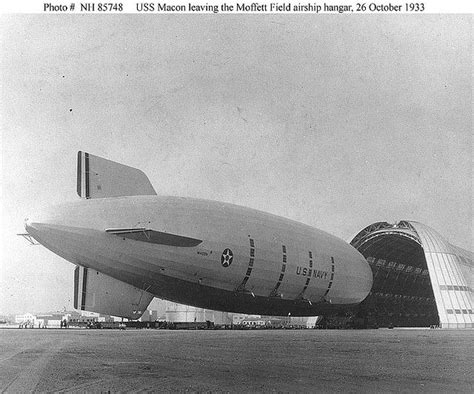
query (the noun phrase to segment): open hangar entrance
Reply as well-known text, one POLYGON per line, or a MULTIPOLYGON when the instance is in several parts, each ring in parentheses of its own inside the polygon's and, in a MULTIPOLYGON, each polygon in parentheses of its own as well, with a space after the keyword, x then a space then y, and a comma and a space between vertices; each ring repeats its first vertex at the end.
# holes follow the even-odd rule
POLYGON ((450 244, 440 235, 432 229, 418 222, 401 221, 395 224, 377 222, 365 228, 355 236, 351 243, 368 261, 372 269, 374 281, 371 293, 359 306, 358 316, 364 318, 369 326, 386 327, 390 326, 407 327, 420 327, 439 326, 443 328, 474 328, 474 321, 472 291, 474 271, 472 253, 450 244))

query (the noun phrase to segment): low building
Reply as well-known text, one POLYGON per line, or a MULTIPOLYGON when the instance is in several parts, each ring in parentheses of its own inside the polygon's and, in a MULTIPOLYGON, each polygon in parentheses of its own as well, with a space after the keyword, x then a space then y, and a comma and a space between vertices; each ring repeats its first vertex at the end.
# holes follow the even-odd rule
POLYGON ((36 316, 30 313, 26 313, 22 315, 15 315, 15 323, 19 325, 21 327, 34 327, 37 325, 36 316))
MULTIPOLYGON (((94 323, 99 322, 100 316, 98 313, 94 313, 83 311, 80 312, 82 313, 75 312, 71 312, 69 315, 68 321, 68 325, 74 327, 85 327, 94 323)), ((104 318, 103 317, 102 321, 109 321, 104 318)))
POLYGON ((171 323, 200 323, 211 322, 217 325, 229 325, 233 324, 232 318, 232 314, 225 312, 216 311, 184 305, 176 303, 168 303, 165 314, 166 320, 171 323))
POLYGON ((270 318, 256 317, 248 317, 243 320, 241 324, 244 326, 253 327, 261 327, 272 324, 271 323, 271 319, 270 318))
POLYGON ((233 314, 232 317, 232 324, 237 325, 241 325, 243 320, 248 316, 244 314, 233 314))
POLYGON ((39 314, 36 316, 37 320, 37 324, 36 327, 41 328, 61 328, 61 324, 64 320, 68 321, 68 317, 66 313, 57 312, 53 312, 51 313, 43 314, 39 314))

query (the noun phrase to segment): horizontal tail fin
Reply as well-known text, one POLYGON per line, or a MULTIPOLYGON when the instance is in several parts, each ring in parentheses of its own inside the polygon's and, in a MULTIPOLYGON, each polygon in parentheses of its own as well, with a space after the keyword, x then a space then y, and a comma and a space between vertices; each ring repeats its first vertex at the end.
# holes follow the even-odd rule
POLYGON ((100 198, 141 195, 157 195, 147 176, 141 170, 102 158, 79 150, 77 164, 77 192, 80 197, 88 199, 93 198, 100 198))

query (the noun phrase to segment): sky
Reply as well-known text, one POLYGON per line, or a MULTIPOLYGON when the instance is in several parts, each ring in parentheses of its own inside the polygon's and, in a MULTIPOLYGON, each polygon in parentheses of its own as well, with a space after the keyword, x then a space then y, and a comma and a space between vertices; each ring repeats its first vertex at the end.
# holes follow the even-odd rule
POLYGON ((24 218, 45 206, 76 199, 76 154, 79 149, 138 168, 148 175, 158 194, 194 197, 223 201, 259 209, 312 225, 348 241, 365 226, 378 221, 416 220, 434 228, 452 243, 472 251, 472 15, 105 15, 12 15, 0 15, 0 101, 1 153, 1 230, 0 313, 20 313, 72 309, 74 266, 41 246, 31 246, 15 234, 23 232, 24 218))

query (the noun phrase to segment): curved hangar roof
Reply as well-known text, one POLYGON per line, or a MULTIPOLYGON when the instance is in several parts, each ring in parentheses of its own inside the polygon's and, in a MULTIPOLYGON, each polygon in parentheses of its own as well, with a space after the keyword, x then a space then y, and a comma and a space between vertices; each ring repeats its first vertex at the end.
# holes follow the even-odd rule
POLYGON ((474 303, 473 290, 474 264, 473 253, 452 245, 443 237, 428 226, 412 221, 401 221, 395 224, 379 222, 370 225, 357 234, 350 243, 361 252, 370 264, 374 275, 374 285, 370 294, 361 306, 368 315, 372 314, 381 325, 388 324, 419 326, 437 324, 444 328, 474 328, 474 303))

